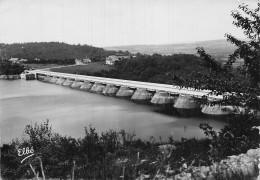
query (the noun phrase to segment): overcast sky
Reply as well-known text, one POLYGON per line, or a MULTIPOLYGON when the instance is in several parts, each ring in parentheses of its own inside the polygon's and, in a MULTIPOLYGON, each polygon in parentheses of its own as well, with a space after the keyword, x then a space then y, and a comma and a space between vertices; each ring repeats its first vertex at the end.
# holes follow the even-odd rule
POLYGON ((85 44, 102 47, 106 46, 148 44, 165 44, 220 39, 225 39, 224 35, 227 31, 241 38, 243 34, 232 23, 231 11, 237 8, 241 2, 250 3, 258 1, 256 0, 156 0, 0 0, 0 42, 4 43, 23 42, 43 42, 55 41, 64 42, 72 44, 85 44))

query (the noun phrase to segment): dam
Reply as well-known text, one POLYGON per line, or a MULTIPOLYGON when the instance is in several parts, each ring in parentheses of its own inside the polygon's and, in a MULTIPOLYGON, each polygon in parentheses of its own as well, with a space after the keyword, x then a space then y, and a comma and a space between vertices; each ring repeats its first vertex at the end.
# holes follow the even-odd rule
POLYGON ((223 98, 222 96, 209 95, 210 90, 196 90, 192 88, 182 88, 178 86, 164 84, 152 83, 136 81, 117 79, 100 77, 79 75, 73 74, 64 73, 60 73, 42 70, 33 70, 25 72, 29 74, 34 74, 36 80, 45 82, 69 87, 81 90, 105 95, 109 96, 120 97, 126 98, 138 103, 146 103, 155 105, 163 107, 169 109, 173 109, 177 110, 180 114, 185 115, 194 115, 199 113, 203 113, 208 115, 219 116, 231 114, 221 110, 222 107, 216 107, 214 108, 209 105, 205 106, 200 105, 197 101, 199 98, 206 97, 210 101, 219 100, 223 98))

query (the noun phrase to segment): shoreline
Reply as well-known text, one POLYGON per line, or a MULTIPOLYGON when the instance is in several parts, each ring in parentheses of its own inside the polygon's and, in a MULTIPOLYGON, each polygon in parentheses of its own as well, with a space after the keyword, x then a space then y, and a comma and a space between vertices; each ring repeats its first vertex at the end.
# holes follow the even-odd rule
POLYGON ((21 79, 21 76, 19 75, 0 75, 0 80, 14 80, 21 79))

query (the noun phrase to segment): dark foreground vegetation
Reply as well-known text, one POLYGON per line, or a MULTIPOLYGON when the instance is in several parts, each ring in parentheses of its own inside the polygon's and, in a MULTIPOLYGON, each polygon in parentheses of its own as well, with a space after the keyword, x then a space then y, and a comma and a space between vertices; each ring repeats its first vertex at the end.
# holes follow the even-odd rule
MULTIPOLYGON (((52 132, 48 122, 43 124, 34 126, 28 125, 25 131, 29 139, 17 140, 8 145, 4 145, 1 149, 1 169, 2 177, 7 178, 19 178, 23 177, 30 178, 34 176, 33 172, 30 169, 29 163, 38 171, 41 172, 39 162, 36 157, 41 159, 46 178, 50 177, 63 178, 70 177, 73 168, 75 178, 103 179, 108 178, 118 178, 124 174, 125 178, 133 178, 138 176, 142 173, 154 176, 158 170, 165 171, 163 166, 170 163, 174 169, 174 174, 179 172, 183 163, 190 163, 199 153, 204 152, 204 155, 200 154, 207 164, 208 162, 207 155, 209 140, 184 139, 180 142, 175 142, 171 139, 169 142, 176 145, 170 146, 164 150, 170 152, 163 154, 158 147, 161 143, 150 141, 143 141, 139 139, 135 139, 134 134, 128 133, 124 131, 117 132, 112 130, 98 134, 93 127, 85 128, 85 137, 81 139, 75 139, 71 137, 65 137, 52 132), (22 148, 24 147, 33 147, 35 156, 31 157, 22 164, 20 162, 22 158, 17 155, 17 148, 22 148)), ((196 164, 200 162, 198 160, 196 164)))
POLYGON ((25 129, 26 138, 13 140, 11 144, 4 144, 1 148, 1 176, 7 179, 30 178, 37 176, 38 171, 40 177, 51 178, 71 178, 98 179, 113 178, 118 179, 123 176, 126 179, 132 179, 146 175, 151 179, 157 176, 171 177, 184 171, 189 172, 191 166, 200 166, 209 165, 213 162, 218 161, 228 156, 243 153, 250 149, 258 147, 259 141, 257 128, 252 131, 251 126, 258 119, 252 119, 248 120, 246 116, 232 117, 229 124, 217 135, 215 131, 208 131, 204 124, 200 127, 205 130, 206 137, 200 140, 183 138, 181 141, 174 141, 174 137, 170 137, 167 142, 156 142, 152 138, 148 141, 136 139, 134 134, 123 130, 119 131, 110 130, 106 132, 99 133, 92 127, 85 128, 85 137, 78 139, 66 136, 62 136, 57 133, 52 132, 51 127, 48 122, 43 124, 27 125, 25 129), (27 147, 33 147, 34 155, 21 163, 22 159, 27 155, 18 156, 18 150, 27 147), (236 129, 233 124, 237 125, 236 129), (240 137, 243 139, 236 139, 240 137))

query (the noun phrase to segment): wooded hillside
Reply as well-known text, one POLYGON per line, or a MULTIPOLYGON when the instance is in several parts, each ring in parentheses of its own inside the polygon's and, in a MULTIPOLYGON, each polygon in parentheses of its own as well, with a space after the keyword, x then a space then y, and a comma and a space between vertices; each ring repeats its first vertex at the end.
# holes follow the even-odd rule
POLYGON ((203 72, 208 70, 203 68, 200 63, 200 58, 194 55, 182 54, 177 54, 169 56, 164 56, 155 54, 151 56, 149 55, 139 55, 135 58, 127 60, 128 59, 115 62, 115 69, 108 72, 102 71, 104 72, 97 73, 92 75, 97 76, 101 76, 115 78, 120 79, 124 79, 140 81, 149 82, 169 84, 179 84, 181 80, 180 79, 181 76, 183 78, 189 75, 193 71, 198 71, 203 72))
POLYGON ((42 42, 38 43, 24 43, 4 44, 0 44, 0 57, 7 58, 7 59, 13 57, 18 58, 22 58, 30 60, 32 60, 36 58, 48 60, 56 59, 60 60, 71 59, 76 59, 76 58, 80 59, 88 57, 94 61, 99 61, 103 58, 107 56, 116 53, 113 51, 107 51, 102 48, 99 48, 87 45, 72 45, 64 43, 54 42, 42 42))

